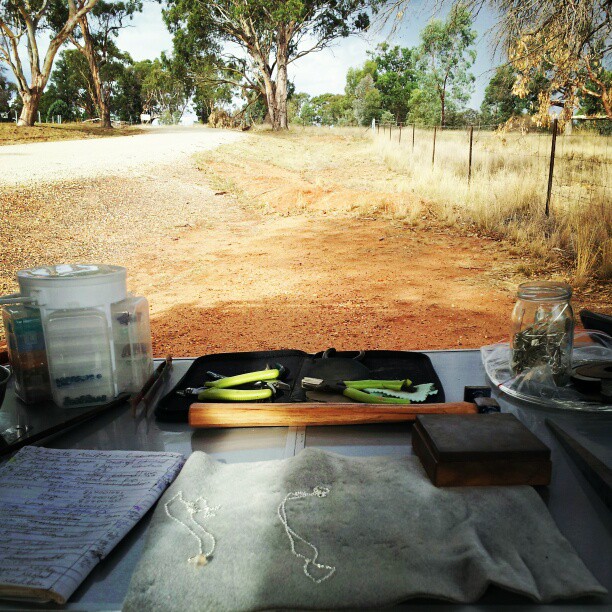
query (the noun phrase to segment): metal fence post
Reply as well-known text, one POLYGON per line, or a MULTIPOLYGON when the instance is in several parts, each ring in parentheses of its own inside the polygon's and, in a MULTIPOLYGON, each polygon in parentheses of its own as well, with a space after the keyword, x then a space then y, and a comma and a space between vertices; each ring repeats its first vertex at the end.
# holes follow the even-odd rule
POLYGON ((474 129, 473 124, 470 128, 469 149, 468 175, 468 186, 471 182, 472 164, 473 142, 473 133, 474 129))
POLYGON ((545 208, 545 214, 548 218, 550 211, 550 204, 552 189, 553 178, 555 158, 556 144, 556 140, 558 128, 558 120, 556 117, 553 122, 552 138, 549 168, 548 184, 545 208))
POLYGON ((436 138, 437 130, 437 126, 434 126, 433 139, 432 161, 432 168, 434 165, 435 158, 436 138))
POLYGON ((412 131, 412 150, 414 150, 415 140, 415 125, 413 122, 412 131))

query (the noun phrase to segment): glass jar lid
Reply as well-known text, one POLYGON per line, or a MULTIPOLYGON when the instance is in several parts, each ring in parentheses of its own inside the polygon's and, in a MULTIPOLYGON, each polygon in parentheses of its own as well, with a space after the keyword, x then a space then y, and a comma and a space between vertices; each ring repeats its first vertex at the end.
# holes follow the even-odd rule
POLYGON ((533 281, 520 284, 517 292, 519 299, 534 301, 568 301, 571 297, 572 293, 572 289, 569 284, 563 282, 545 281, 533 281))

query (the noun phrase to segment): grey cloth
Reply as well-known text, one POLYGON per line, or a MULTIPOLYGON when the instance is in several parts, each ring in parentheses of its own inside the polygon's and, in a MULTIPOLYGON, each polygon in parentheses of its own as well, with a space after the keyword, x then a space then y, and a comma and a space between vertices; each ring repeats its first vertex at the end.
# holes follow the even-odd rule
POLYGON ((429 481, 417 458, 352 458, 308 448, 292 459, 226 466, 197 451, 190 457, 176 481, 167 491, 155 511, 143 554, 133 577, 124 606, 125 611, 248 610, 274 608, 324 608, 390 605, 414 597, 431 597, 458 602, 475 602, 491 583, 545 603, 554 599, 606 593, 558 530, 538 494, 530 487, 435 488, 429 481), (187 560, 198 553, 197 531, 205 553, 211 549, 212 539, 191 522, 178 493, 189 503, 202 496, 215 516, 195 515, 195 521, 215 538, 216 546, 210 562, 199 566, 187 560), (285 502, 288 533, 277 512, 287 494, 301 491, 311 495, 285 502), (318 549, 317 566, 308 563, 309 579, 304 570, 305 560, 292 552, 292 538, 296 553, 312 559, 315 551, 299 537, 318 549), (312 496, 314 487, 330 487, 325 497, 312 496))

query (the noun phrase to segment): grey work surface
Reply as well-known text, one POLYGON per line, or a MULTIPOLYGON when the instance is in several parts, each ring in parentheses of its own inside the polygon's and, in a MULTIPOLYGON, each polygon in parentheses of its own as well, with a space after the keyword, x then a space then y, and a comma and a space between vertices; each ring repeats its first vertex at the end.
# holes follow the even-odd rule
MULTIPOLYGON (((156 423, 150 411, 147 419, 133 420, 129 408, 124 404, 45 442, 45 446, 60 448, 132 449, 180 452, 187 456, 196 450, 204 451, 215 459, 231 463, 277 459, 292 456, 306 446, 314 446, 345 455, 367 456, 411 454, 410 426, 384 425, 376 426, 192 430, 185 424, 156 423)), ((559 528, 600 583, 612 592, 612 515, 544 424, 544 418, 551 418, 562 426, 608 466, 612 466, 612 413, 588 413, 568 412, 527 405, 498 396, 503 411, 513 412, 544 442, 552 449, 553 475, 552 485, 539 491, 559 528)), ((140 556, 150 516, 148 516, 96 567, 70 600, 67 609, 90 610, 120 609, 133 571, 140 556)), ((463 400, 463 386, 487 384, 478 351, 434 351, 428 353, 445 389, 447 401, 463 400)), ((493 589, 476 606, 448 606, 439 602, 430 602, 438 609, 484 609, 501 604, 520 605, 524 610, 537 607, 526 599, 493 589)), ((562 602, 556 605, 565 609, 612 608, 611 594, 604 599, 562 602)), ((173 374, 166 387, 173 386, 187 369, 192 360, 175 360, 173 374)), ((18 403, 9 388, 2 410, 14 410, 18 403)), ((420 609, 426 602, 420 600, 405 607, 420 609)), ((15 604, 0 604, 0 609, 19 609, 15 604)), ((42 607, 29 605, 27 609, 42 607)), ((55 610, 59 606, 46 606, 55 610)))

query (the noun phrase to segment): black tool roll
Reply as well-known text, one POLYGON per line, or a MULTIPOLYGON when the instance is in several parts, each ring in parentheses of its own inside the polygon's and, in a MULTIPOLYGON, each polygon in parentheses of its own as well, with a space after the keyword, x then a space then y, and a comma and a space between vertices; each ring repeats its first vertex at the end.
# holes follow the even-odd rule
POLYGON ((161 422, 187 422, 189 406, 198 400, 195 396, 182 396, 175 393, 190 387, 200 387, 210 379, 205 372, 210 371, 227 376, 261 370, 279 363, 289 371, 283 381, 290 385, 290 390, 282 391, 265 402, 307 402, 305 392, 301 387, 302 377, 345 380, 376 379, 410 379, 413 384, 433 383, 438 393, 427 398, 424 403, 444 402, 444 390, 428 356, 420 352, 376 350, 356 352, 345 351, 337 352, 332 348, 320 353, 310 354, 297 350, 286 350, 211 354, 197 358, 176 386, 160 400, 155 410, 155 416, 161 422))

